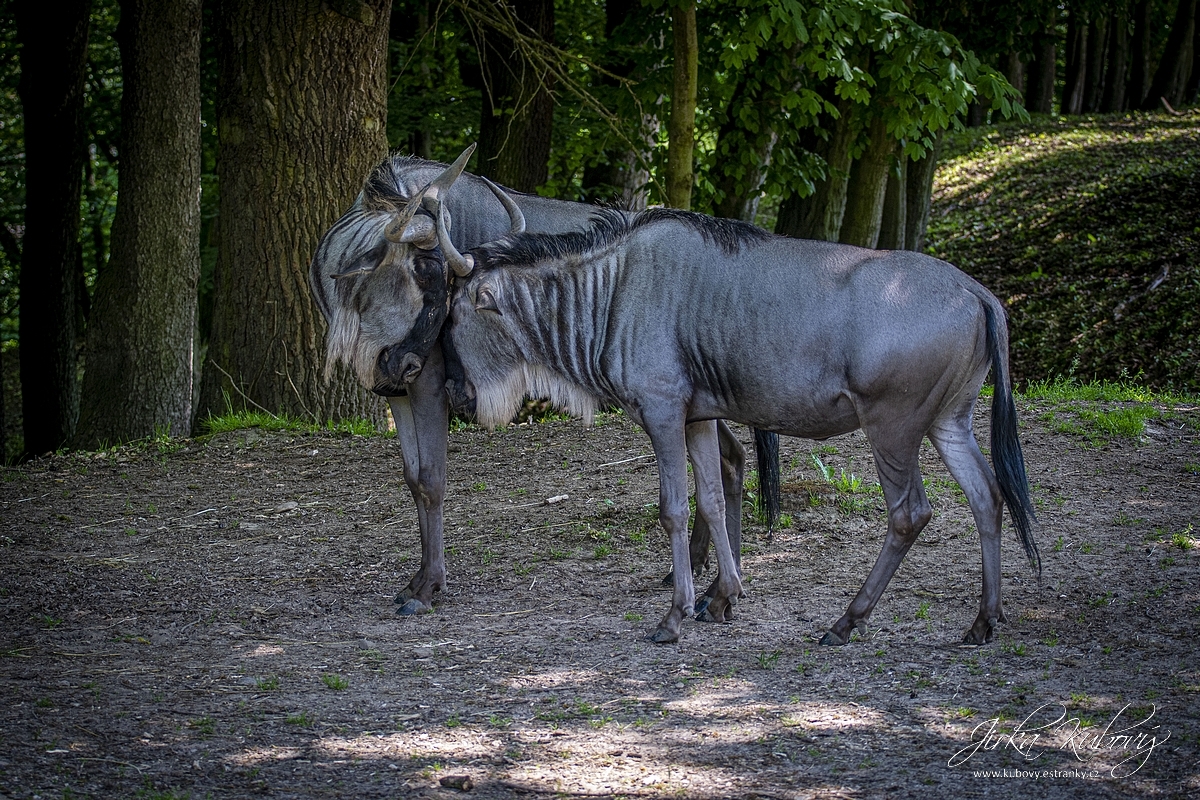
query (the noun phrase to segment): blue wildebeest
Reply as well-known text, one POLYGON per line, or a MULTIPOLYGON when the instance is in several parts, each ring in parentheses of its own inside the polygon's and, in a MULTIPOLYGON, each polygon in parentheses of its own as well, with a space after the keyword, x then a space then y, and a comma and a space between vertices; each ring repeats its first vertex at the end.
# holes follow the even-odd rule
MULTIPOLYGON (((316 302, 329 325, 327 371, 341 358, 351 363, 363 384, 385 397, 390 405, 403 452, 404 477, 416 503, 421 540, 421 566, 397 597, 401 615, 431 610, 433 595, 446 587, 443 536, 447 454, 447 423, 444 364, 440 336, 448 307, 449 277, 439 254, 431 210, 436 199, 455 220, 449 237, 456 247, 467 249, 501 237, 513 224, 509 201, 530 231, 553 233, 584 229, 596 207, 519 194, 513 198, 463 170, 473 145, 452 166, 396 155, 385 160, 372 171, 354 205, 324 234, 310 267, 310 283, 316 302)), ((745 452, 726 424, 718 424, 729 535, 739 541, 745 452)), ((779 475, 774 434, 756 431, 760 476, 779 475)), ((692 562, 698 570, 707 558, 709 533, 706 523, 698 518, 692 536, 692 562)), ((777 496, 762 490, 760 500, 774 500, 767 521, 777 512, 777 496)))
POLYGON ((821 439, 863 428, 871 447, 888 509, 888 529, 881 555, 858 593, 821 642, 842 645, 868 616, 931 514, 917 459, 923 439, 928 437, 969 500, 983 548, 980 610, 964 641, 982 645, 1004 617, 1001 602, 1000 541, 1003 504, 1007 504, 1030 563, 1040 565, 1032 530, 1032 511, 1008 373, 1008 338, 1004 308, 983 286, 944 261, 912 252, 883 252, 830 243, 779 238, 746 224, 662 208, 630 215, 600 210, 587 231, 556 235, 511 235, 461 255, 446 235, 447 208, 436 219, 441 249, 459 279, 453 291, 447 344, 452 399, 472 407, 484 426, 509 420, 526 393, 546 397, 584 416, 603 403, 621 407, 649 434, 660 468, 660 522, 670 537, 676 581, 672 606, 653 634, 654 641, 675 641, 694 604, 686 535, 688 458, 695 474, 698 516, 705 517, 717 546, 719 574, 699 618, 721 621, 740 593, 740 580, 725 533, 715 419, 725 418, 790 435, 821 439), (972 410, 990 367, 995 385, 991 424, 992 472, 972 433, 972 410))

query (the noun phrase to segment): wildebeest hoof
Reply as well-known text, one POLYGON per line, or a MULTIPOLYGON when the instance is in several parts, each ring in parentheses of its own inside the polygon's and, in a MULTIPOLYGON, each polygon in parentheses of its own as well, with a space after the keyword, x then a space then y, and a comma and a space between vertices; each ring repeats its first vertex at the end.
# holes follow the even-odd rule
POLYGON ((994 633, 994 620, 987 620, 977 619, 973 625, 966 633, 963 638, 963 643, 970 645, 982 645, 992 641, 994 633))
POLYGON ((708 596, 702 596, 697 602, 695 607, 696 619, 704 621, 710 621, 704 615, 711 602, 712 598, 708 596))
POLYGON ((831 631, 828 631, 822 638, 819 643, 821 646, 845 646, 848 642, 848 638, 844 639, 831 631))
POLYGON ((432 605, 413 597, 404 602, 397 613, 401 616, 410 616, 432 612, 433 610, 432 605))
POLYGON ((679 641, 679 633, 671 631, 663 627, 659 627, 647 638, 651 641, 658 644, 673 643, 679 641))

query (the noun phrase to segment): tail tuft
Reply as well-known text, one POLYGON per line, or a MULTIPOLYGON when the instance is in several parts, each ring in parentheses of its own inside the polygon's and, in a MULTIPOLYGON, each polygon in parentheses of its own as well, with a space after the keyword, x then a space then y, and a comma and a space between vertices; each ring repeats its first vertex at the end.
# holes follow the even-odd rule
POLYGON ((773 531, 780 515, 780 486, 781 474, 779 458, 779 435, 769 431, 754 429, 754 436, 759 478, 758 515, 766 521, 769 532, 773 531))

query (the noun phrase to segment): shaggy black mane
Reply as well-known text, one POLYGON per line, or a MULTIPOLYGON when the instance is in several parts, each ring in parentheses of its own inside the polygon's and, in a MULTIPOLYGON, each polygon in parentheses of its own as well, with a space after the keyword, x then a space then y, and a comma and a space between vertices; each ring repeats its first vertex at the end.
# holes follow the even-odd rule
POLYGON ((527 265, 546 260, 558 260, 606 248, 618 243, 638 229, 664 222, 679 222, 701 234, 705 240, 720 247, 727 254, 734 254, 745 248, 774 237, 767 231, 745 222, 711 217, 697 213, 668 208, 658 208, 632 214, 613 209, 599 209, 590 218, 589 227, 584 230, 559 234, 527 233, 486 244, 472 251, 484 267, 503 267, 527 265))
POLYGON ((364 182, 363 195, 365 207, 372 210, 397 210, 403 207, 409 200, 402 187, 401 176, 407 170, 424 166, 445 166, 413 156, 406 155, 396 152, 387 157, 374 167, 364 182))

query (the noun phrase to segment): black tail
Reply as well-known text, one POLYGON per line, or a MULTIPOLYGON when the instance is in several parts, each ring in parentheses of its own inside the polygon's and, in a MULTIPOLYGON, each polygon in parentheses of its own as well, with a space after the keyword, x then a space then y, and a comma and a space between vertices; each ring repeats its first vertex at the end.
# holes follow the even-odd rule
POLYGON ((780 514, 780 483, 779 438, 777 433, 755 429, 755 447, 758 466, 759 483, 758 510, 759 516, 765 519, 769 532, 773 530, 780 514))
POLYGON ((1016 526, 1019 538, 1031 565, 1041 574, 1040 557, 1032 529, 1036 517, 1030 497, 1028 480, 1018 433, 1017 416, 1008 371, 1008 345, 1007 324, 1002 310, 995 307, 987 298, 983 300, 986 317, 986 332, 988 352, 992 365, 994 388, 991 425, 991 445, 993 465, 1004 500, 1016 526))

